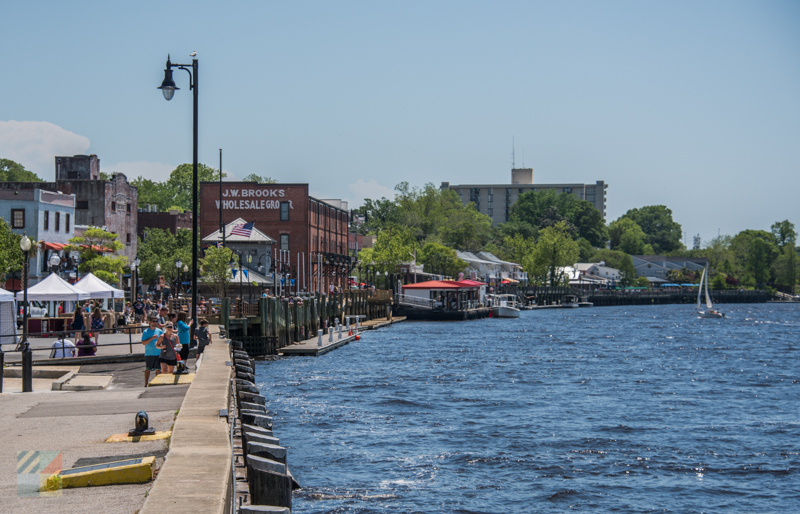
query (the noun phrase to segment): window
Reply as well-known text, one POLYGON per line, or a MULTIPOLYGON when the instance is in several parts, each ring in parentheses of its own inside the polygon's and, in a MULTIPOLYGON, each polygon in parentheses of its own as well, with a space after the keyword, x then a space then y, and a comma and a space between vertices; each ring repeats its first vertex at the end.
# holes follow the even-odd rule
POLYGON ((88 203, 89 202, 85 200, 83 201, 77 201, 76 204, 76 209, 87 209, 89 208, 88 203))
POLYGON ((70 215, 69 213, 65 213, 65 232, 69 232, 70 230, 70 215))
POLYGON ((45 210, 44 212, 43 225, 43 229, 45 230, 49 230, 49 211, 45 210))
POLYGON ((283 221, 288 221, 289 219, 289 202, 280 202, 280 220, 283 221))
POLYGON ((56 211, 58 212, 55 212, 54 229, 57 233, 60 229, 60 212, 56 211))
POLYGON ((12 209, 11 212, 12 224, 12 228, 25 228, 25 213, 24 209, 12 209))
POLYGON ((131 235, 132 234, 128 233, 126 235, 126 243, 129 245, 131 242, 131 235))
POLYGON ((571 193, 573 192, 573 188, 569 187, 564 187, 563 189, 562 187, 562 192, 567 193, 571 193))
POLYGON ((281 234, 280 237, 280 250, 289 250, 289 235, 287 234, 281 234))
POLYGON ((116 211, 116 203, 117 202, 113 201, 111 203, 111 209, 112 211, 116 211))
POLYGON ((127 214, 131 214, 131 205, 129 204, 126 205, 126 210, 127 214))
POLYGON ((586 200, 593 203, 595 202, 595 187, 587 187, 586 190, 586 200))

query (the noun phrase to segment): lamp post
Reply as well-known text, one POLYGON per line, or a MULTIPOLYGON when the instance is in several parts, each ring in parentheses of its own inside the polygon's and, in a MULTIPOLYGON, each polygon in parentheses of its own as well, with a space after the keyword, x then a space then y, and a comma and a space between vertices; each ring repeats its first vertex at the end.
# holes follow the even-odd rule
POLYGON ((20 249, 24 252, 23 273, 23 302, 24 306, 23 317, 23 333, 22 340, 19 345, 22 351, 22 392, 32 392, 32 354, 29 343, 27 339, 28 326, 29 308, 27 297, 29 266, 29 254, 32 244, 30 239, 24 234, 20 242, 20 249))
POLYGON ((61 261, 60 257, 55 253, 53 253, 48 261, 50 266, 50 271, 51 275, 54 272, 53 269, 58 267, 61 261))
MULTIPOLYGON (((193 219, 192 254, 192 301, 190 318, 196 321, 197 299, 198 242, 197 238, 198 230, 198 59, 193 59, 191 64, 172 64, 168 54, 162 85, 157 89, 161 89, 164 97, 167 101, 171 100, 175 91, 179 89, 172 78, 172 68, 183 69, 189 73, 190 83, 190 88, 193 92, 193 178, 192 189, 193 201, 192 205, 193 219)), ((192 336, 197 325, 195 322, 192 326, 192 336)), ((220 174, 223 172, 220 167, 220 174)))
POLYGON ((157 289, 159 293, 159 300, 160 302, 163 298, 163 290, 160 278, 160 274, 161 268, 160 264, 157 263, 155 268, 157 276, 156 275, 157 285, 157 289))
POLYGON ((177 260, 175 264, 177 269, 176 279, 175 296, 177 300, 177 298, 180 291, 181 279, 181 271, 183 264, 181 260, 177 260))
POLYGON ((140 261, 137 257, 131 264, 132 277, 133 285, 131 292, 132 303, 136 303, 136 298, 138 291, 138 278, 137 273, 140 261))
POLYGON ((185 277, 189 270, 188 265, 184 264, 183 269, 183 276, 185 279, 185 277))

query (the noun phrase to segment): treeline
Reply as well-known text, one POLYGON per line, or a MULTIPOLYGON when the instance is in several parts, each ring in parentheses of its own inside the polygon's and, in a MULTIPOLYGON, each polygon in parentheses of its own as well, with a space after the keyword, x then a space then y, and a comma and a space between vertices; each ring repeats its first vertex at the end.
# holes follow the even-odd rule
MULTIPOLYGON (((464 204, 456 191, 438 188, 430 183, 419 189, 401 181, 395 188, 395 199, 366 200, 353 214, 363 216, 364 222, 358 229, 360 233, 378 236, 374 248, 362 251, 361 262, 370 262, 382 271, 396 272, 399 265, 415 258, 431 273, 455 276, 467 266, 457 257, 455 251, 489 251, 503 259, 522 264, 532 282, 554 285, 565 282, 563 267, 579 262, 602 262, 621 271, 623 285, 649 285, 645 278, 637 279, 631 255, 662 255, 670 257, 708 257, 712 270, 712 283, 716 288, 735 287, 795 286, 798 276, 798 265, 795 228, 788 220, 774 224, 771 231, 745 230, 734 236, 721 236, 710 241, 700 250, 688 250, 681 241, 682 227, 673 218, 672 211, 662 204, 631 209, 607 225, 593 204, 568 193, 558 193, 552 190, 523 193, 511 208, 508 221, 492 227, 492 219, 476 210, 474 203, 464 204)), ((699 275, 684 270, 672 274, 667 278, 681 282, 699 282, 699 275)))

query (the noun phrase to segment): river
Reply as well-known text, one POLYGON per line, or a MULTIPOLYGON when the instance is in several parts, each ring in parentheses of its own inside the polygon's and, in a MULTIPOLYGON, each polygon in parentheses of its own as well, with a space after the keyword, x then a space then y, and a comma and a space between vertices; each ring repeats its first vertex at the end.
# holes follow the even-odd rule
POLYGON ((318 358, 283 358, 257 365, 256 379, 274 417, 276 435, 289 450, 289 467, 304 489, 294 492, 293 513, 510 513, 578 511, 614 512, 800 512, 800 368, 800 305, 762 304, 720 305, 729 318, 718 320, 695 318, 692 305, 616 307, 523 311, 519 320, 488 319, 465 322, 407 322, 364 334, 362 339, 318 358))

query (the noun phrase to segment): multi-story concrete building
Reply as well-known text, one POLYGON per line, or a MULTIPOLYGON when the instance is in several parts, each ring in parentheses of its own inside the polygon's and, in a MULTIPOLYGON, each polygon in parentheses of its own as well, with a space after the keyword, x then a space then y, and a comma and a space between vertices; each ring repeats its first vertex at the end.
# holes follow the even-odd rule
POLYGON ((0 189, 13 191, 32 190, 42 190, 75 195, 75 208, 73 224, 100 227, 118 235, 118 240, 125 247, 117 253, 133 261, 137 251, 137 209, 138 195, 137 188, 129 184, 125 174, 115 173, 109 181, 100 179, 99 160, 96 155, 78 155, 71 157, 55 157, 55 182, 0 182, 0 189))
POLYGON ((468 184, 452 185, 448 182, 442 182, 441 189, 450 189, 459 194, 464 205, 470 202, 474 202, 478 211, 491 217, 494 224, 503 223, 510 219, 512 205, 516 202, 521 194, 531 191, 554 190, 559 193, 570 193, 579 199, 589 201, 597 208, 605 220, 606 212, 606 190, 608 185, 601 181, 591 184, 566 183, 562 184, 535 184, 533 178, 533 168, 514 168, 512 172, 512 179, 510 184, 468 184))
MULTIPOLYGON (((63 248, 74 235, 75 206, 76 200, 74 195, 52 192, 41 189, 29 189, 25 190, 0 190, 0 215, 10 226, 13 233, 25 234, 33 241, 43 241, 41 252, 34 250, 30 251, 29 284, 34 284, 47 275, 49 268, 49 260, 54 252, 60 256, 60 262, 56 270, 74 278, 76 263, 73 256, 64 252, 63 248)), ((22 288, 16 279, 6 284, 6 289, 18 291, 22 288)))
POLYGON ((346 286, 348 276, 355 262, 348 254, 348 213, 346 203, 336 200, 319 200, 308 195, 308 184, 260 184, 252 182, 222 182, 222 202, 220 202, 220 182, 202 182, 200 186, 200 211, 199 228, 201 237, 205 238, 220 229, 220 207, 225 226, 238 218, 255 222, 254 228, 275 241, 273 261, 283 270, 290 269, 291 276, 297 280, 301 291, 327 291, 330 285, 346 286))

